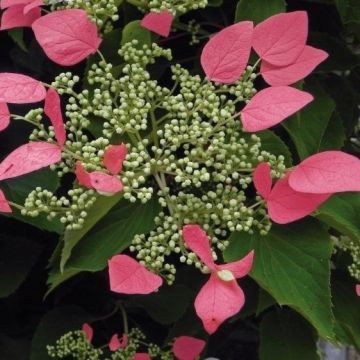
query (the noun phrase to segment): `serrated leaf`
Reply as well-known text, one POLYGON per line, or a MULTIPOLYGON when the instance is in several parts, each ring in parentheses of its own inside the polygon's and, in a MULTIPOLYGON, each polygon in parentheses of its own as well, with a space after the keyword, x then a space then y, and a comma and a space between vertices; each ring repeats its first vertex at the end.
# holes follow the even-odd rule
POLYGON ((347 194, 337 194, 333 196, 324 204, 320 207, 316 215, 316 217, 341 233, 348 236, 356 241, 360 241, 359 215, 360 213, 360 194, 354 193, 349 193, 347 194))
MULTIPOLYGON (((304 159, 309 156, 324 149, 323 140, 328 129, 332 115, 335 109, 335 103, 330 96, 326 94, 324 90, 315 82, 307 82, 304 89, 314 95, 314 100, 309 106, 302 110, 282 124, 291 137, 297 149, 300 159, 304 159)), ((343 133, 340 132, 332 135, 336 137, 343 138, 343 133)), ((339 144, 339 141, 335 140, 334 145, 339 144)), ((325 147, 329 147, 328 143, 325 147)), ((324 141, 329 141, 328 139, 324 141)))
POLYGON ((332 251, 332 245, 328 234, 318 221, 310 218, 296 223, 284 226, 274 225, 268 236, 261 236, 257 233, 252 235, 236 232, 230 237, 230 244, 224 254, 225 261, 232 261, 240 258, 254 248, 255 253, 253 269, 251 275, 259 285, 273 296, 280 305, 288 305, 306 317, 318 331, 320 335, 326 338, 333 338, 333 317, 331 309, 330 288, 330 258, 332 251))
POLYGON ((71 255, 73 249, 76 245, 111 209, 113 207, 119 202, 122 197, 121 193, 114 195, 110 197, 102 196, 98 196, 93 206, 89 209, 88 214, 83 225, 81 229, 77 230, 69 230, 65 231, 63 240, 64 246, 61 254, 60 267, 61 271, 63 271, 66 264, 71 255))

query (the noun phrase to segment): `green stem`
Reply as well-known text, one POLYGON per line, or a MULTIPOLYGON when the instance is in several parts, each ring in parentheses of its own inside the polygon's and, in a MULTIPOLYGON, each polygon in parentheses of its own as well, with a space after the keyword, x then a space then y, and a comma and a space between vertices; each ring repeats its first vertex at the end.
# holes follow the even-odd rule
POLYGON ((120 303, 119 304, 119 308, 121 312, 123 320, 124 333, 127 334, 129 333, 128 319, 127 316, 124 306, 120 303))

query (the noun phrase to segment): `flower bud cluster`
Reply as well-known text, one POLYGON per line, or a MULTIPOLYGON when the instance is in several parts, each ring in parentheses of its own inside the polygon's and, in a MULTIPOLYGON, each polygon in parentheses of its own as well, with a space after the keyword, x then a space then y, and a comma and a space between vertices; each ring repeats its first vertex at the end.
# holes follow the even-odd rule
POLYGON ((52 2, 48 0, 48 4, 53 6, 51 6, 52 11, 56 10, 65 9, 81 9, 85 10, 88 14, 90 19, 96 23, 97 27, 105 32, 105 33, 111 31, 113 28, 111 22, 115 22, 119 19, 118 10, 119 0, 68 0, 62 1, 52 2))
POLYGON ((139 4, 138 6, 141 10, 146 11, 150 10, 153 11, 158 11, 167 10, 171 12, 175 15, 180 15, 188 12, 192 10, 196 10, 204 8, 208 5, 208 0, 180 0, 176 1, 168 0, 139 0, 139 4))
POLYGON ((342 236, 339 238, 334 238, 336 247, 337 247, 343 251, 345 251, 349 253, 352 259, 352 262, 348 267, 349 274, 358 282, 360 282, 360 244, 346 236, 342 236))
POLYGON ((173 354, 168 350, 162 350, 158 345, 151 343, 146 343, 146 336, 137 328, 132 328, 127 336, 128 340, 128 343, 126 347, 113 352, 108 352, 101 349, 103 348, 96 348, 87 340, 84 332, 80 330, 68 332, 59 339, 54 346, 50 345, 47 346, 48 353, 51 358, 60 359, 67 359, 71 355, 71 359, 78 360, 128 360, 133 359, 136 353, 145 352, 150 355, 151 358, 163 360, 174 360, 173 354))
POLYGON ((77 360, 96 360, 101 359, 103 352, 101 349, 97 349, 92 346, 88 341, 83 331, 72 331, 62 336, 57 342, 55 346, 48 345, 47 348, 48 353, 51 358, 60 359, 65 359, 70 357, 77 360))

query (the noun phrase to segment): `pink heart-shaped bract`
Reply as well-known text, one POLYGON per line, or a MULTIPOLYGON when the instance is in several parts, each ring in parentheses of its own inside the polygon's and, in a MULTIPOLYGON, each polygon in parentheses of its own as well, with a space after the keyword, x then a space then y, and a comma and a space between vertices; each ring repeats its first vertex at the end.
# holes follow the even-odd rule
POLYGON ((128 343, 128 337, 125 333, 122 337, 120 341, 118 335, 119 334, 114 334, 111 338, 109 343, 109 347, 110 351, 114 352, 120 349, 127 347, 128 343))
POLYGON ((255 188, 259 195, 260 195, 266 200, 269 196, 271 191, 272 183, 271 172, 271 168, 269 164, 267 163, 260 163, 256 168, 253 175, 253 180, 255 188))
POLYGON ((118 293, 131 294, 148 294, 157 290, 162 285, 163 281, 161 277, 151 272, 135 260, 126 255, 116 255, 109 260, 109 270, 110 286, 111 290, 118 293))
POLYGON ((151 12, 145 15, 143 19, 141 21, 141 26, 151 31, 164 37, 168 37, 170 33, 173 20, 174 20, 174 16, 168 11, 164 10, 159 13, 151 12))
POLYGON ((311 156, 303 161, 290 173, 289 184, 295 191, 319 194, 334 193, 352 191, 360 191, 360 159, 352 155, 339 151, 325 151, 311 156))
POLYGON ((30 77, 25 75, 13 73, 0 73, 0 101, 10 103, 18 104, 31 103, 38 102, 44 100, 46 94, 46 90, 41 82, 30 77))
POLYGON ((63 120, 61 109, 61 102, 60 97, 56 90, 50 87, 47 92, 45 100, 44 111, 50 120, 53 127, 58 144, 62 147, 65 143, 66 139, 66 132, 63 120))
POLYGON ((16 28, 21 27, 31 27, 34 21, 41 17, 41 9, 38 7, 32 8, 29 12, 24 13, 24 5, 16 5, 18 6, 13 6, 5 10, 2 15, 1 20, 1 25, 0 30, 4 30, 16 28))
POLYGON ((0 180, 9 179, 23 175, 57 163, 61 160, 61 150, 58 145, 45 142, 33 142, 31 143, 25 144, 19 147, 9 154, 0 164, 0 180))
POLYGON ((230 317, 238 313, 244 305, 245 299, 244 293, 235 281, 226 282, 221 280, 215 272, 211 274, 210 278, 201 289, 195 300, 195 309, 197 314, 202 321, 205 329, 209 334, 213 334, 224 321, 230 317))
POLYGON ((5 195, 1 189, 0 190, 0 212, 3 213, 12 213, 12 210, 5 196, 5 195))
POLYGON ((133 360, 151 360, 151 358, 149 354, 147 353, 136 353, 133 358, 133 360))
POLYGON ((328 55, 325 51, 309 46, 305 46, 304 50, 296 60, 292 63, 284 67, 278 67, 266 62, 267 61, 262 61, 261 66, 261 73, 265 81, 270 85, 275 86, 288 85, 293 84, 309 75, 316 67, 328 57, 328 55))
POLYGON ((253 23, 249 21, 243 21, 230 26, 222 30, 210 39, 205 46, 201 55, 201 63, 204 71, 208 79, 210 80, 228 84, 239 80, 248 62, 250 54, 253 29, 253 23))
POLYGON ((123 190, 123 185, 121 181, 115 176, 106 174, 102 172, 98 171, 91 172, 87 172, 84 167, 79 160, 76 164, 75 174, 80 185, 88 188, 97 190, 99 193, 106 194, 113 194, 119 192, 123 190))
POLYGON ((244 304, 245 298, 242 290, 236 281, 236 279, 247 275, 251 269, 253 262, 254 252, 252 251, 242 259, 231 263, 219 265, 215 264, 211 255, 210 241, 205 232, 198 224, 191 224, 183 226, 182 234, 185 244, 210 268, 211 272, 210 278, 201 289, 195 300, 195 309, 197 314, 202 321, 205 329, 210 334, 214 333, 223 321, 239 312, 244 304))
POLYGON ((331 196, 331 194, 314 194, 299 192, 292 189, 289 185, 289 173, 287 176, 277 181, 274 186, 267 200, 268 212, 269 216, 275 223, 282 224, 290 223, 309 215, 331 196))
POLYGON ((355 289, 357 296, 360 296, 360 284, 356 284, 355 289))
POLYGON ((254 30, 252 45, 254 49, 261 59, 275 66, 285 66, 294 62, 302 52, 305 46, 308 34, 308 20, 307 13, 303 11, 296 11, 294 12, 277 14, 267 19, 256 26, 254 30))
POLYGON ((82 327, 82 330, 85 334, 85 336, 89 343, 91 343, 93 338, 94 333, 93 330, 93 329, 88 323, 84 323, 82 327))
POLYGON ((178 360, 194 360, 198 358, 205 347, 206 342, 203 340, 188 336, 179 336, 175 341, 172 348, 173 353, 178 360))
POLYGON ((40 7, 44 5, 44 4, 43 0, 35 0, 25 6, 24 9, 24 14, 26 14, 32 10, 33 9, 37 7, 40 7))
POLYGON ((20 5, 26 5, 31 3, 35 0, 1 0, 0 3, 0 7, 1 9, 5 9, 9 7, 20 5))
POLYGON ((306 92, 287 86, 281 86, 266 88, 257 93, 250 101, 241 112, 241 119, 245 131, 250 132, 255 132, 267 129, 279 123, 299 110, 308 104, 313 100, 313 96, 306 92))
POLYGON ((75 65, 83 60, 88 56, 96 52, 102 40, 98 37, 96 25, 88 19, 86 11, 78 9, 68 9, 53 12, 41 17, 32 24, 32 28, 36 38, 43 50, 50 59, 58 64, 65 66, 75 65))
POLYGON ((128 150, 125 144, 121 144, 119 145, 111 145, 105 150, 103 162, 105 167, 106 167, 108 171, 114 175, 118 174, 122 170, 123 164, 124 161, 128 152, 128 150))
POLYGON ((9 109, 6 103, 0 102, 0 131, 2 131, 6 129, 9 126, 10 122, 10 114, 9 109))

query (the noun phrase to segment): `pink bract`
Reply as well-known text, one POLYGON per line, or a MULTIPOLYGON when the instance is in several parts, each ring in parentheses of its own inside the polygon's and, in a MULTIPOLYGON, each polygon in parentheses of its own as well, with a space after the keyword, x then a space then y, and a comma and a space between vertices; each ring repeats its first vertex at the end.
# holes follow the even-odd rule
POLYGON ((210 39, 205 46, 201 55, 201 64, 208 79, 214 81, 228 84, 239 80, 248 62, 250 54, 253 29, 253 23, 249 21, 243 21, 225 28, 210 39))
POLYGON ((25 75, 13 73, 0 73, 0 101, 9 103, 20 104, 31 103, 38 102, 44 100, 46 94, 46 90, 41 82, 30 77, 25 75))
POLYGON ((355 289, 357 296, 360 296, 360 284, 356 284, 355 289))
POLYGON ((54 129, 56 139, 58 143, 61 147, 65 144, 66 138, 66 133, 63 119, 61 109, 61 102, 60 97, 55 89, 49 88, 47 92, 45 100, 44 111, 50 120, 54 129))
POLYGON ((261 73, 265 81, 270 85, 275 86, 288 85, 293 84, 309 75, 316 67, 328 57, 328 55, 325 51, 309 46, 305 46, 304 50, 300 55, 295 61, 295 62, 284 67, 278 67, 264 61, 261 64, 261 73))
POLYGON ((279 224, 285 224, 293 222, 309 215, 331 196, 331 194, 314 194, 294 191, 289 185, 289 173, 287 176, 277 181, 272 190, 267 200, 268 212, 270 219, 279 224))
POLYGON ((123 164, 124 161, 128 152, 128 150, 125 144, 120 144, 122 145, 111 145, 105 150, 103 162, 108 171, 114 175, 118 174, 122 170, 123 164))
POLYGON ((116 255, 109 260, 109 269, 110 287, 112 291, 127 294, 148 294, 157 290, 162 285, 163 281, 161 277, 151 272, 135 260, 126 255, 116 255))
POLYGON ((1 189, 0 190, 0 212, 3 213, 12 213, 12 210, 5 196, 5 195, 1 189))
POLYGON ((271 172, 271 168, 269 164, 267 163, 260 163, 256 168, 253 175, 253 179, 254 185, 259 195, 260 195, 266 200, 269 196, 271 191, 272 183, 271 172))
POLYGON ((90 344, 92 342, 93 336, 94 333, 92 328, 88 323, 84 323, 82 327, 82 330, 85 334, 86 338, 90 344))
POLYGON ((352 191, 360 191, 360 159, 352 155, 339 151, 326 151, 311 156, 300 163, 292 172, 289 179, 289 184, 295 191, 319 194, 334 193, 352 191))
POLYGON ((31 3, 35 0, 1 0, 0 3, 0 7, 1 9, 5 9, 12 6, 21 5, 26 5, 31 3))
POLYGON ((145 15, 141 22, 141 26, 151 31, 164 37, 168 37, 170 33, 173 20, 174 20, 174 16, 168 11, 164 10, 159 13, 153 12, 151 12, 145 15))
POLYGON ((35 0, 25 6, 24 9, 24 14, 26 14, 32 10, 33 9, 37 7, 40 7, 44 5, 44 4, 43 0, 35 0))
POLYGON ((111 338, 109 344, 109 350, 113 352, 123 348, 127 347, 128 343, 128 337, 125 333, 122 337, 120 341, 118 335, 119 334, 114 334, 111 338))
POLYGON ((206 342, 203 340, 188 336, 179 336, 175 341, 171 350, 178 360, 194 360, 198 358, 205 347, 206 342))
POLYGON ((2 131, 6 129, 9 126, 10 122, 10 114, 9 109, 6 103, 0 102, 0 131, 2 131))
POLYGON ((256 132, 267 129, 279 123, 288 117, 292 115, 307 105, 313 100, 313 96, 306 92, 287 86, 280 86, 278 87, 274 87, 266 88, 257 93, 250 101, 241 112, 241 120, 245 131, 250 132, 256 132))
POLYGON ((123 190, 123 185, 121 181, 115 176, 106 174, 100 171, 87 172, 84 167, 79 160, 76 164, 75 174, 80 185, 97 190, 100 193, 105 195, 108 194, 113 194, 119 192, 123 190))
POLYGON ((133 360, 151 360, 151 358, 149 354, 147 353, 136 353, 133 358, 133 360))
POLYGON ((303 11, 294 11, 296 12, 284 13, 275 15, 267 19, 256 26, 254 30, 252 46, 261 59, 275 66, 286 66, 294 62, 300 55, 302 53, 305 46, 308 34, 308 20, 307 13, 303 11))
POLYGON ((1 26, 0 30, 4 30, 16 28, 21 27, 31 27, 34 21, 41 17, 41 8, 37 7, 30 9, 28 12, 24 13, 24 5, 16 5, 18 6, 13 6, 5 10, 2 15, 1 20, 1 26))
POLYGON ((184 242, 211 270, 210 278, 201 289, 195 300, 195 309, 197 314, 202 321, 205 329, 210 334, 214 333, 217 329, 225 320, 239 312, 243 306, 245 301, 244 293, 238 284, 235 278, 241 278, 248 274, 252 267, 254 252, 251 252, 241 260, 227 264, 219 265, 215 265, 214 260, 210 259, 211 251, 209 240, 202 228, 198 225, 193 224, 184 226, 182 231, 184 242))
POLYGON ((80 62, 90 55, 96 52, 102 40, 98 37, 96 24, 88 20, 87 14, 84 10, 76 9, 70 9, 52 12, 40 18, 33 23, 32 28, 39 43, 48 57, 55 62, 61 65, 66 66, 74 65, 80 62))
POLYGON ((61 159, 61 150, 59 146, 45 142, 32 142, 21 146, 16 149, 5 158, 0 164, 0 180, 8 179, 20 176, 32 172, 59 162, 61 159))

